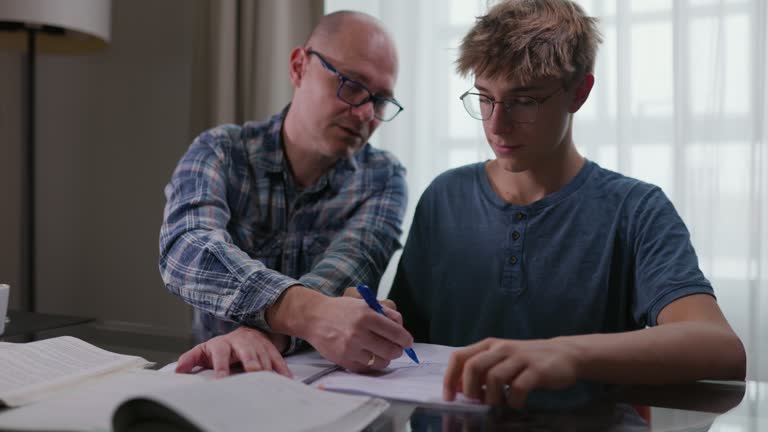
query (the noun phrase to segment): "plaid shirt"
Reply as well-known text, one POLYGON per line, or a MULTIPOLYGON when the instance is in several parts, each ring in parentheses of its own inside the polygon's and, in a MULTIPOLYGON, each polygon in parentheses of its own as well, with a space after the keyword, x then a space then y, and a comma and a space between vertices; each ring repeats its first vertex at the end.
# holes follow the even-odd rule
POLYGON ((346 287, 367 284, 375 288, 393 253, 400 245, 401 224, 407 200, 405 170, 390 153, 366 145, 349 159, 340 161, 307 189, 297 190, 287 166, 282 145, 281 130, 286 110, 262 123, 249 122, 242 126, 224 125, 205 132, 196 138, 177 166, 165 193, 167 200, 160 235, 160 271, 167 289, 194 307, 197 314, 195 328, 198 338, 203 340, 228 331, 240 324, 270 330, 265 320, 265 312, 288 287, 299 284, 332 296, 340 296, 346 287))

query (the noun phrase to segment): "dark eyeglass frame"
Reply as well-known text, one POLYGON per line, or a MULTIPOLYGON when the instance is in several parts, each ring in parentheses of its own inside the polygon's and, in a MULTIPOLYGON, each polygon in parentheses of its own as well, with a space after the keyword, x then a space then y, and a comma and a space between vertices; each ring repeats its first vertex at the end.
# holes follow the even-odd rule
POLYGON ((515 101, 497 101, 493 98, 483 94, 482 93, 472 92, 472 89, 468 90, 459 97, 466 111, 472 118, 483 121, 489 120, 493 115, 493 113, 497 104, 503 104, 506 113, 511 112, 515 104, 519 104, 519 100, 529 100, 536 104, 536 113, 533 120, 529 121, 523 121, 512 119, 513 122, 528 124, 534 123, 538 117, 539 107, 556 94, 565 89, 561 86, 556 89, 551 93, 545 96, 537 98, 529 96, 520 96, 514 97, 515 101), (484 118, 481 113, 479 118, 474 115, 467 106, 465 98, 470 95, 485 98, 491 105, 490 113, 484 118))
POLYGON ((404 108, 396 99, 383 97, 375 95, 363 84, 355 80, 350 78, 339 72, 320 54, 316 51, 311 49, 305 49, 306 53, 317 57, 325 69, 337 76, 339 83, 336 94, 337 98, 351 107, 356 108, 372 101, 374 105, 374 116, 377 120, 388 122, 395 118, 404 108), (368 96, 360 102, 351 102, 342 97, 341 92, 344 87, 348 82, 368 93, 368 96), (387 118, 381 117, 377 112, 376 108, 377 104, 391 103, 399 109, 394 114, 387 118))

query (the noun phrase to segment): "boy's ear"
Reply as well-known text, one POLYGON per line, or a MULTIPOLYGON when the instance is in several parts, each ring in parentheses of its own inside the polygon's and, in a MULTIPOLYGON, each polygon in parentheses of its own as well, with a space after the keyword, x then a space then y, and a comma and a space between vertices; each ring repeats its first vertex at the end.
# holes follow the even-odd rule
POLYGON ((574 94, 573 99, 569 108, 569 112, 574 113, 578 111, 588 98, 593 87, 594 83, 594 75, 588 72, 576 86, 574 94))
POLYGON ((294 88, 300 87, 306 69, 306 65, 309 59, 304 48, 302 47, 296 47, 290 52, 289 69, 289 77, 294 88))

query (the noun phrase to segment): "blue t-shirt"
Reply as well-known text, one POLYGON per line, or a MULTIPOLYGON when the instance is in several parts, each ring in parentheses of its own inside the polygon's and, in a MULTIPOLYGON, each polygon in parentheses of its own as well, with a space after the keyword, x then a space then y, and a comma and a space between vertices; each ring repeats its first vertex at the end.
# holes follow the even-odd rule
POLYGON ((483 162, 449 170, 435 179, 420 199, 390 295, 403 315, 405 325, 417 341, 454 346, 465 346, 486 338, 534 339, 570 335, 629 331, 655 325, 659 313, 666 305, 684 296, 701 293, 714 295, 711 285, 701 272, 685 224, 660 188, 602 168, 587 160, 579 173, 560 190, 526 206, 517 206, 504 202, 492 189, 483 162))

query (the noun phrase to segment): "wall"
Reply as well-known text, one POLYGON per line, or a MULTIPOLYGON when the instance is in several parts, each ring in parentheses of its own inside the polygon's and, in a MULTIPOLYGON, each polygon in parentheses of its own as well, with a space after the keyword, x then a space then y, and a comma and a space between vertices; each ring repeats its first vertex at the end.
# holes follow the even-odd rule
MULTIPOLYGON (((163 189, 176 163, 196 132, 191 126, 192 67, 195 56, 195 35, 203 0, 113 0, 112 42, 106 51, 85 56, 40 55, 38 59, 37 156, 37 251, 38 311, 88 316, 105 319, 142 322, 159 326, 189 328, 189 309, 164 289, 157 267, 159 230, 164 202, 163 189)), ((0 279, 18 285, 18 220, 21 137, 20 119, 22 55, 4 53, 0 58, 0 95, 0 249, 0 279)), ((12 293, 12 307, 19 307, 18 297, 12 293)))
POLYGON ((20 261, 20 198, 21 171, 19 167, 22 149, 21 145, 23 125, 21 124, 23 75, 22 63, 16 54, 0 52, 0 86, 0 283, 11 284, 10 308, 20 308, 22 296, 18 292, 20 277, 19 269, 20 261))

